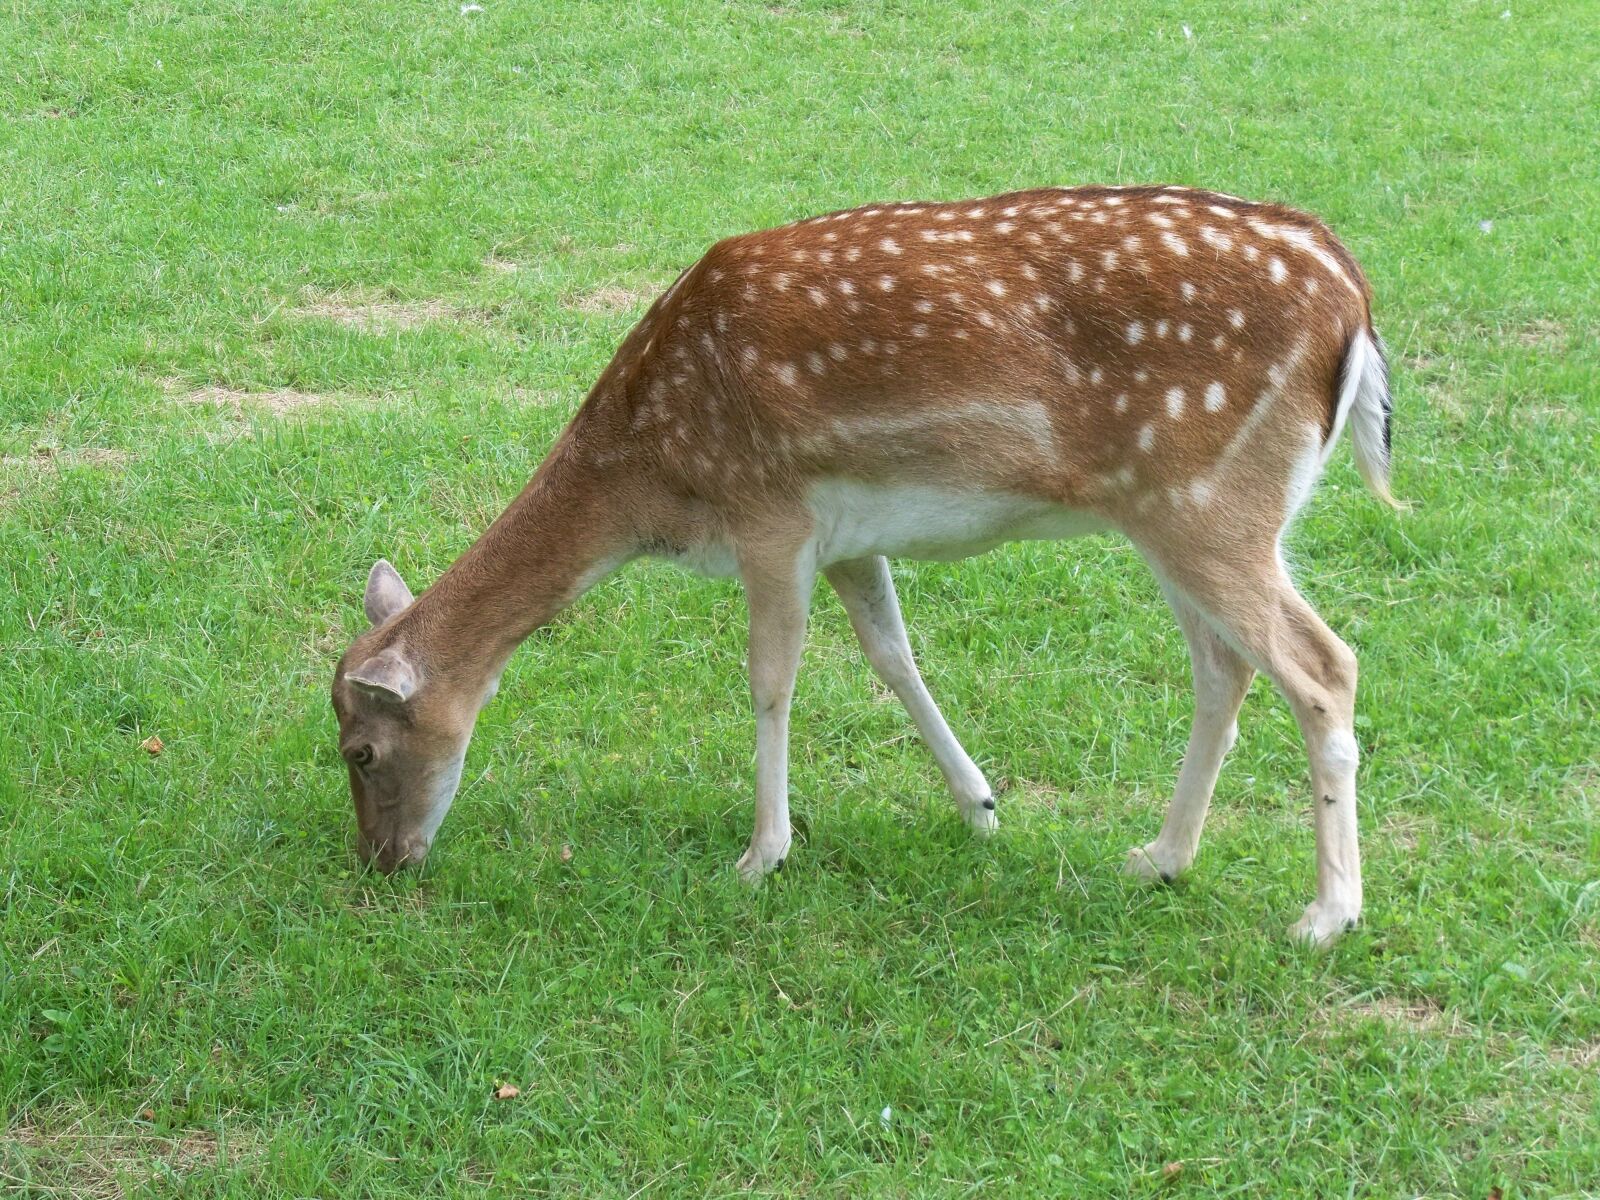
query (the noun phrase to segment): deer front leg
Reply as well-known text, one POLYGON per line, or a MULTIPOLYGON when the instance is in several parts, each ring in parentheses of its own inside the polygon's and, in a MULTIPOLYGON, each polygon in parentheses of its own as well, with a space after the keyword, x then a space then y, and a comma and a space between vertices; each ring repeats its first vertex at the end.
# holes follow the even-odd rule
POLYGON ((924 738, 948 784, 965 822, 981 837, 993 833, 997 826, 993 794, 984 776, 954 736, 922 680, 911 651, 887 560, 880 556, 836 564, 826 569, 827 578, 841 599, 869 663, 882 682, 896 694, 924 738))
POLYGON ((754 831, 748 848, 736 866, 749 883, 783 867, 791 841, 788 801, 787 763, 789 710, 805 634, 807 612, 816 571, 799 554, 783 555, 763 554, 740 561, 749 607, 749 672, 757 726, 756 811, 754 831))

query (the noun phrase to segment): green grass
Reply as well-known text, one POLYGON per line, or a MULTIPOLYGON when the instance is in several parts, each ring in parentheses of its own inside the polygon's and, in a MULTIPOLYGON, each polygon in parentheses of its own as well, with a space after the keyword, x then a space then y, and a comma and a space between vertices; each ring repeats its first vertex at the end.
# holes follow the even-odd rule
POLYGON ((1574 1196, 1600 1189, 1600 764, 1597 760, 1600 302, 1600 48, 1584 3, 1286 5, 817 3, 636 6, 409 3, 65 3, 0 9, 0 1191, 9 1195, 362 1196, 1574 1196), (872 682, 832 596, 820 594, 796 707, 792 779, 799 834, 788 871, 751 895, 731 870, 750 830, 752 749, 737 588, 639 564, 606 583, 518 654, 471 750, 467 782, 425 872, 388 881, 359 874, 326 687, 372 559, 389 555, 415 585, 435 577, 523 483, 649 294, 724 234, 876 198, 967 196, 1047 182, 1186 181, 1295 204, 1327 217, 1365 264, 1396 364, 1398 489, 1418 507, 1397 519, 1364 495, 1342 452, 1293 538, 1305 591, 1360 654, 1367 921, 1327 956, 1294 949, 1283 934, 1312 891, 1304 758, 1285 706, 1258 681, 1194 873, 1174 889, 1141 889, 1117 874, 1122 852, 1157 829, 1190 711, 1183 645, 1138 557, 1112 539, 1010 548, 973 562, 895 568, 929 684, 1002 793, 1000 838, 971 843, 903 712, 872 682))

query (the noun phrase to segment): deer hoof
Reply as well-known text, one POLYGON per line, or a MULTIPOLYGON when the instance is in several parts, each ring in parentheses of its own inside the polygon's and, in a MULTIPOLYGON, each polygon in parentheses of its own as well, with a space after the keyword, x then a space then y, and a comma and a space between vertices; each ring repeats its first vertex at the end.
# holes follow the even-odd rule
POLYGON ((1182 871, 1182 867, 1170 862, 1165 854, 1155 842, 1146 845, 1129 849, 1122 869, 1125 875, 1151 882, 1172 883, 1182 871))
POLYGON ((1359 907, 1319 901, 1309 904, 1301 919, 1291 926, 1290 935, 1292 939, 1317 948, 1324 948, 1332 945, 1345 932, 1355 927, 1359 918, 1359 907))
POLYGON ((976 804, 963 807, 963 816, 968 826, 975 835, 981 838, 992 836, 998 830, 998 822, 995 810, 995 803, 992 797, 987 797, 976 804))
POLYGON ((766 875, 782 870, 787 858, 791 841, 786 838, 780 845, 766 847, 754 839, 742 857, 738 860, 737 869, 744 881, 751 885, 758 884, 766 875))

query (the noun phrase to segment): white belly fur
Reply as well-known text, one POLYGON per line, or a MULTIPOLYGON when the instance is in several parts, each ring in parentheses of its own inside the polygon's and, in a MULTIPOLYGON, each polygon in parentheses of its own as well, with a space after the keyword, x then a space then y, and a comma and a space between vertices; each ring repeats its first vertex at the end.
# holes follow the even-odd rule
MULTIPOLYGON (((1000 492, 962 492, 921 485, 879 485, 835 479, 813 487, 808 499, 815 525, 808 549, 818 569, 840 562, 874 555, 944 561, 974 556, 1005 542, 1024 540, 1061 540, 1108 529, 1107 524, 1089 514, 1032 497, 1000 492)), ((729 577, 738 575, 738 561, 732 545, 714 539, 667 556, 678 565, 703 576, 729 577)))
POLYGON ((1105 524, 1089 514, 1035 498, 1000 492, 960 492, 922 485, 878 485, 834 479, 814 486, 808 499, 815 521, 813 545, 818 566, 875 555, 949 561, 975 555, 1007 541, 1065 539, 1105 529, 1105 524))

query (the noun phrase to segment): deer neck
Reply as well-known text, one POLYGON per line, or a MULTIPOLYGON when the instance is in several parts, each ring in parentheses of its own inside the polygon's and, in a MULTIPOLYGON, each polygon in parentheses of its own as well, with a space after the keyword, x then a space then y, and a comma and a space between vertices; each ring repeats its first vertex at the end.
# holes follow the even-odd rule
POLYGON ((493 523, 407 611, 404 636, 418 642, 431 668, 493 683, 518 645, 636 553, 626 506, 567 437, 561 440, 521 493, 493 523))

